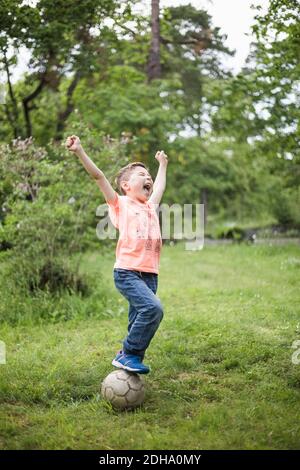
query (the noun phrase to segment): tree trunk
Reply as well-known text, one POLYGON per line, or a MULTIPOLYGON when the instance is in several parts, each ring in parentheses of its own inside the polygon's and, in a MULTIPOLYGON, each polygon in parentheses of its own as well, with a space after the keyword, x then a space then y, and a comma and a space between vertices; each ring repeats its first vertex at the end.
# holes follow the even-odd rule
POLYGON ((5 108, 7 116, 8 119, 11 125, 13 130, 14 136, 16 138, 20 136, 19 121, 19 117, 17 103, 14 93, 11 81, 11 77, 9 68, 9 64, 7 59, 6 52, 3 48, 2 51, 4 59, 4 65, 7 77, 7 81, 9 92, 10 99, 12 104, 12 113, 10 112, 9 107, 6 103, 5 108))
POLYGON ((24 114, 26 126, 26 137, 29 137, 28 138, 32 136, 32 128, 30 116, 30 112, 32 109, 29 104, 32 101, 39 95, 46 83, 45 77, 43 76, 42 76, 38 85, 36 89, 29 95, 22 100, 23 104, 24 114))
POLYGON ((147 68, 148 82, 151 82, 153 79, 160 78, 161 74, 160 55, 160 36, 159 13, 160 8, 159 5, 159 0, 152 0, 151 25, 151 42, 150 51, 147 68))
POLYGON ((40 73, 39 78, 39 82, 35 90, 30 94, 22 100, 26 127, 26 137, 32 137, 32 126, 31 122, 30 113, 36 106, 30 105, 30 102, 35 100, 36 97, 41 93, 45 86, 48 86, 56 90, 58 89, 59 82, 60 78, 52 71, 52 67, 58 65, 58 61, 54 52, 50 46, 48 53, 48 57, 49 56, 45 71, 40 73))

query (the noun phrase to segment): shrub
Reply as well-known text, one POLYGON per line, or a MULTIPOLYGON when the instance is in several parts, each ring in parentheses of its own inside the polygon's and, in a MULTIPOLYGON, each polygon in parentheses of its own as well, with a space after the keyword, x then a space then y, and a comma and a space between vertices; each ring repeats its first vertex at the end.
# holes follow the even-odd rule
MULTIPOLYGON (((80 256, 75 266, 68 261, 76 253, 83 253, 86 249, 99 248, 100 241, 96 236, 96 206, 104 200, 98 188, 89 178, 75 156, 59 146, 51 146, 51 152, 36 146, 31 139, 23 140, 17 139, 10 145, 0 145, 0 174, 4 181, 0 188, 0 194, 2 205, 0 239, 1 248, 6 251, 10 277, 19 288, 27 288, 30 293, 40 289, 53 292, 65 289, 87 295, 89 290, 85 281, 79 273, 80 256)), ((110 143, 104 147, 102 159, 109 157, 112 162, 110 143)))
POLYGON ((285 226, 292 226, 300 228, 300 213, 299 209, 300 205, 300 188, 284 188, 277 194, 274 200, 273 212, 279 223, 285 226))

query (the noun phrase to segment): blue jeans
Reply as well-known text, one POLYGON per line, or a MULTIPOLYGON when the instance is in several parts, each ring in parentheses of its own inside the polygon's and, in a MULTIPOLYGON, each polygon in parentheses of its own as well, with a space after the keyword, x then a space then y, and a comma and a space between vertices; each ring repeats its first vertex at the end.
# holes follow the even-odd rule
POLYGON ((128 334, 123 343, 123 351, 127 354, 132 354, 140 356, 142 360, 149 345, 163 317, 163 309, 160 301, 155 295, 157 290, 158 282, 158 274, 150 273, 117 268, 119 269, 114 269, 114 281, 116 286, 119 291, 129 302, 129 310, 128 314, 129 318, 128 330, 128 334))

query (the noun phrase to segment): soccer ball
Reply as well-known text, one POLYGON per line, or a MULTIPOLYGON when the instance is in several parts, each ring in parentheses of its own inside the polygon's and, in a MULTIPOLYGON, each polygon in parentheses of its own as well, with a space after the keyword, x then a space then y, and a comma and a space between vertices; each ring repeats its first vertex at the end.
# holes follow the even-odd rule
POLYGON ((113 407, 120 410, 129 409, 133 409, 139 406, 143 403, 145 395, 145 389, 144 384, 139 375, 122 369, 114 371, 107 376, 102 383, 101 388, 101 393, 104 399, 112 404, 113 407))

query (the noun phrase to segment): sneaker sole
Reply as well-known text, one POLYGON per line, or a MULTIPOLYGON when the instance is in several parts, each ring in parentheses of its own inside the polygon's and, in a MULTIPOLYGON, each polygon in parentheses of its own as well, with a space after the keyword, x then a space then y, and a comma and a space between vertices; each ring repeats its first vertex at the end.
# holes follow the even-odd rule
POLYGON ((150 372, 150 370, 148 371, 144 371, 140 369, 135 369, 128 366, 124 366, 124 365, 115 360, 113 360, 112 363, 112 365, 118 368, 120 368, 128 371, 137 373, 142 374, 146 374, 150 372))

